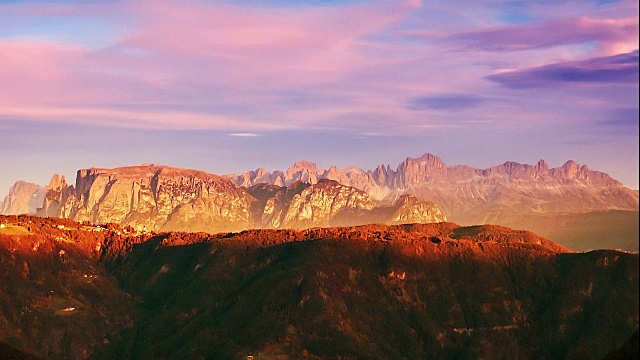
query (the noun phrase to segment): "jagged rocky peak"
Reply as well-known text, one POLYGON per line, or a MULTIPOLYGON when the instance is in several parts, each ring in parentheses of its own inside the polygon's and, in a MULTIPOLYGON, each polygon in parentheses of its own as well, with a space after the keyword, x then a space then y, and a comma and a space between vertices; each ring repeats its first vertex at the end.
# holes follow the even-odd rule
POLYGON ((328 169, 324 170, 322 174, 322 178, 327 179, 333 180, 340 181, 340 180, 344 174, 342 170, 341 172, 336 166, 332 166, 328 169))
POLYGON ((512 161, 508 161, 502 164, 479 172, 485 177, 496 176, 505 176, 522 179, 536 179, 542 176, 548 175, 548 171, 544 172, 546 163, 541 159, 535 166, 527 164, 523 164, 512 161))
POLYGON ((20 180, 13 184, 10 188, 8 193, 5 197, 3 201, 0 201, 0 214, 8 215, 27 214, 35 214, 38 207, 40 207, 43 203, 46 191, 46 187, 20 180))
POLYGON ((430 153, 426 153, 421 156, 422 157, 415 159, 409 158, 406 160, 410 160, 419 162, 433 168, 443 169, 447 167, 446 166, 440 157, 437 156, 430 153))
POLYGON ((580 165, 573 160, 569 160, 559 168, 550 169, 550 174, 556 179, 562 181, 580 181, 599 186, 616 187, 623 187, 623 185, 618 181, 612 178, 607 174, 602 172, 591 170, 585 165, 580 165))
POLYGON ((288 169, 285 174, 285 185, 289 185, 297 181, 301 181, 309 183, 314 184, 318 182, 318 171, 317 166, 315 163, 303 160, 300 160, 295 162, 293 166, 288 169))
POLYGON ((579 166, 576 162, 572 160, 568 160, 561 168, 569 177, 574 177, 577 172, 578 172, 580 167, 579 166))
POLYGON ((37 208, 36 213, 39 216, 63 217, 61 214, 62 208, 66 199, 73 190, 67 183, 65 177, 57 174, 54 174, 51 179, 49 184, 46 189, 45 197, 41 207, 37 208))
POLYGON ((429 153, 426 153, 418 158, 408 158, 402 163, 398 167, 396 172, 397 178, 392 180, 393 187, 407 188, 426 181, 432 181, 444 177, 448 171, 447 167, 439 157, 429 153))
POLYGON ((60 176, 60 175, 56 173, 52 177, 48 186, 49 189, 60 189, 67 186, 67 183, 64 175, 60 176))
POLYGON ((414 158, 408 157, 404 162, 400 164, 397 171, 400 172, 414 171, 418 171, 427 174, 427 175, 436 173, 445 172, 447 169, 447 167, 440 157, 429 153, 424 153, 420 158, 414 158))
POLYGON ((537 172, 540 173, 548 174, 550 169, 548 165, 545 161, 544 159, 540 159, 536 164, 535 167, 537 172))
POLYGON ((303 170, 312 171, 317 171, 317 165, 313 162, 312 162, 305 160, 297 160, 288 170, 288 172, 294 172, 303 170))

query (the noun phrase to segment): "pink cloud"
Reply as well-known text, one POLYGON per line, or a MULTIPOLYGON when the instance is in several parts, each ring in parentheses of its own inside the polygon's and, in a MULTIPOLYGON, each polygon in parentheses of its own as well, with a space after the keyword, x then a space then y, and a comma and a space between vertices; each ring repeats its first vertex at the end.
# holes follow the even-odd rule
MULTIPOLYGON (((144 0, 118 3, 103 7, 110 17, 116 14, 123 27, 111 45, 98 49, 60 43, 20 39, 0 41, 0 115, 31 120, 64 121, 125 127, 156 128, 222 129, 233 134, 282 129, 367 128, 372 122, 395 123, 393 131, 413 126, 434 127, 452 121, 444 113, 432 118, 406 108, 410 100, 430 95, 482 92, 494 86, 484 77, 497 68, 527 68, 549 63, 551 58, 563 56, 556 48, 525 55, 515 52, 475 51, 497 37, 496 49, 523 46, 532 48, 570 41, 557 36, 544 40, 545 29, 541 24, 525 28, 544 38, 528 40, 522 27, 493 28, 464 33, 456 40, 466 44, 465 56, 446 47, 417 46, 414 42, 399 41, 399 25, 407 17, 426 14, 419 1, 390 4, 361 3, 357 5, 334 7, 254 8, 246 6, 144 0), (488 70, 482 63, 503 63, 488 70)), ((597 20, 582 18, 566 21, 565 35, 572 41, 595 39, 602 42, 627 41, 630 20, 597 20)), ((98 10, 86 4, 73 14, 99 14, 98 10)), ((562 22, 545 22, 559 29, 562 22)), ((50 13, 67 11, 52 6, 50 13)))
MULTIPOLYGON (((142 1, 133 3, 119 3, 121 13, 130 20, 123 35, 113 45, 100 49, 91 49, 67 44, 24 39, 0 42, 0 77, 1 83, 0 114, 34 119, 41 117, 48 119, 55 117, 68 121, 93 123, 103 121, 115 125, 165 128, 170 121, 146 110, 155 104, 178 103, 184 106, 202 103, 215 103, 226 106, 247 107, 263 106, 263 111, 270 112, 261 102, 269 101, 278 91, 288 91, 293 87, 307 87, 337 81, 359 68, 365 67, 370 60, 362 52, 360 39, 394 24, 408 10, 420 4, 378 5, 358 5, 336 8, 319 7, 268 10, 230 5, 214 5, 197 2, 142 1), (121 104, 137 104, 141 109, 121 109, 121 104)), ((243 129, 255 126, 262 128, 275 115, 263 114, 266 119, 262 126, 239 115, 217 114, 212 110, 178 112, 187 120, 177 125, 198 128, 224 128, 243 129)), ((37 11, 30 5, 23 8, 12 6, 11 11, 70 15, 64 7, 47 6, 37 11)), ((89 13, 96 13, 89 5, 78 8, 89 13)), ((272 121, 269 126, 274 129, 282 127, 272 121)), ((111 15, 116 4, 107 9, 111 15)))
POLYGON ((297 83, 324 82, 335 79, 366 62, 357 47, 357 41, 363 36, 374 33, 395 22, 409 7, 402 5, 393 7, 364 5, 336 8, 271 9, 266 13, 263 9, 229 5, 211 5, 191 2, 188 7, 170 2, 142 2, 130 6, 129 11, 136 17, 138 26, 118 44, 118 47, 144 49, 155 55, 160 55, 166 59, 200 61, 202 70, 209 71, 223 80, 239 80, 248 78, 257 82, 276 83, 280 82, 297 83))

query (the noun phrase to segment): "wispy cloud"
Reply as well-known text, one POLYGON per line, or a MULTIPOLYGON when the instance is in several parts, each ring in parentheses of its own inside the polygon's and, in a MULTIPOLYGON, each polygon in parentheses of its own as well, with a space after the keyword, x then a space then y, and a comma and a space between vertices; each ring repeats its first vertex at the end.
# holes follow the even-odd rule
POLYGON ((639 68, 638 63, 639 59, 638 50, 629 53, 603 57, 599 57, 576 61, 560 62, 537 67, 505 71, 500 72, 487 76, 488 79, 510 88, 521 89, 543 87, 550 87, 572 83, 626 84, 633 85, 638 83, 639 68))
POLYGON ((578 18, 556 19, 537 22, 485 28, 463 32, 447 36, 446 40, 460 44, 468 49, 500 52, 537 49, 563 45, 599 42, 607 44, 614 43, 628 43, 637 42, 638 36, 638 21, 637 17, 622 19, 593 19, 585 17, 578 18))
POLYGON ((610 127, 621 128, 638 127, 639 123, 638 121, 640 114, 639 108, 632 108, 618 109, 613 111, 604 119, 597 122, 598 126, 599 125, 610 127))
POLYGON ((231 133, 226 135, 236 137, 258 137, 262 136, 261 134, 253 133, 231 133))
MULTIPOLYGON (((36 38, 0 38, 0 95, 0 114, 25 117, 34 120, 41 117, 44 121, 56 117, 69 121, 84 123, 102 122, 106 125, 162 129, 173 126, 192 128, 240 129, 265 128, 278 129, 304 126, 306 115, 297 121, 285 106, 293 101, 276 98, 276 94, 289 94, 296 91, 313 92, 312 88, 335 84, 362 68, 368 68, 372 60, 362 52, 363 38, 393 24, 419 3, 393 3, 270 8, 202 2, 140 1, 111 3, 107 6, 87 4, 68 10, 63 6, 28 4, 0 5, 15 16, 97 16, 106 8, 104 15, 118 17, 124 25, 119 36, 108 46, 100 48, 36 38), (158 114, 153 104, 178 103, 180 109, 158 114), (127 111, 121 110, 124 103, 134 105, 127 111), (289 125, 283 127, 283 115, 289 125)), ((319 102, 332 103, 322 92, 316 98, 319 102)), ((321 114, 325 109, 307 109, 321 114)))
POLYGON ((437 95, 431 95, 419 97, 412 100, 407 106, 408 109, 415 110, 463 110, 477 107, 489 100, 472 94, 439 94, 437 95))

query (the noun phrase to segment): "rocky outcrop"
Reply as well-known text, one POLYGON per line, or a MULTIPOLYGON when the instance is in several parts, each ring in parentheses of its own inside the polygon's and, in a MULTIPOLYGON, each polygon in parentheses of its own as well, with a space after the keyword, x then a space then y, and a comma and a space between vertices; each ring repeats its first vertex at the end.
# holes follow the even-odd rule
POLYGON ((111 223, 132 226, 138 229, 159 230, 206 231, 212 232, 241 230, 250 226, 251 220, 248 210, 252 199, 242 188, 221 177, 196 170, 189 170, 153 165, 144 165, 112 169, 99 169, 95 168, 79 170, 77 174, 76 185, 63 187, 62 191, 57 190, 55 175, 47 191, 47 199, 39 214, 45 216, 54 216, 100 224, 111 223))
POLYGON ((61 217, 62 206, 64 205, 65 201, 73 191, 73 188, 68 185, 64 176, 54 174, 49 184, 46 188, 45 197, 42 207, 38 208, 36 212, 37 216, 46 216, 61 217))
MULTIPOLYGON (((414 222, 432 222, 447 221, 438 206, 417 201, 400 204, 391 210, 387 207, 379 208, 367 193, 331 180, 322 179, 314 185, 298 180, 287 186, 281 186, 262 184, 246 189, 237 185, 225 178, 199 171, 152 165, 143 165, 112 169, 84 169, 78 171, 75 186, 69 186, 64 179, 55 174, 47 188, 47 196, 38 214, 42 216, 60 217, 97 224, 115 223, 141 230, 207 232, 211 233, 237 231, 253 228, 302 228, 375 223, 397 223, 402 220, 414 222)), ((306 172, 301 170, 288 173, 307 180, 306 172)))
POLYGON ((317 226, 329 226, 338 221, 348 223, 358 223, 358 221, 365 221, 366 213, 375 208, 376 205, 365 192, 343 185, 331 180, 322 180, 314 185, 307 184, 299 180, 290 186, 277 189, 271 189, 271 196, 266 196, 265 187, 260 185, 249 189, 249 193, 260 199, 265 199, 264 206, 257 207, 262 211, 256 214, 256 223, 259 227, 272 228, 305 228, 317 226))
POLYGON ((268 172, 265 168, 260 168, 254 171, 245 172, 239 175, 234 174, 225 176, 238 185, 246 187, 250 187, 257 184, 266 183, 281 186, 289 186, 299 181, 311 184, 316 184, 319 179, 317 164, 307 161, 298 161, 285 172, 280 171, 268 172))
POLYGON ((7 196, 5 196, 4 201, 0 202, 0 214, 7 215, 30 214, 35 214, 38 207, 40 207, 43 203, 46 191, 44 187, 36 184, 23 181, 18 181, 12 185, 7 196))
POLYGON ((446 217, 435 204, 422 202, 414 197, 404 196, 391 206, 378 206, 366 192, 347 186, 342 185, 333 180, 322 179, 313 185, 299 181, 287 187, 279 187, 267 184, 259 184, 249 188, 248 192, 257 199, 252 211, 257 227, 264 228, 307 228, 317 226, 343 226, 376 223, 390 224, 407 223, 429 223, 446 221, 446 217))
MULTIPOLYGON (((489 223, 499 223, 514 216, 531 215, 567 214, 612 210, 638 210, 638 193, 625 187, 605 173, 594 171, 570 161, 557 168, 550 168, 543 159, 533 166, 510 161, 487 169, 476 169, 467 165, 447 166, 438 156, 426 154, 418 158, 408 158, 393 171, 389 165, 379 165, 376 169, 367 171, 354 167, 343 169, 333 167, 319 171, 313 163, 299 162, 283 174, 303 174, 295 178, 313 184, 322 179, 329 179, 367 192, 374 201, 391 204, 404 194, 411 194, 421 201, 437 203, 451 220, 464 224, 489 223)), ((246 179, 251 178, 250 173, 238 176, 229 176, 232 180, 245 186, 256 184, 246 179)), ((269 173, 262 170, 259 182, 267 180, 283 171, 269 173)), ((286 176, 277 178, 284 183, 291 180, 286 176)))
POLYGON ((435 204, 421 201, 414 196, 405 194, 400 197, 390 208, 392 211, 385 224, 392 224, 425 223, 433 223, 446 221, 446 217, 440 208, 435 204))

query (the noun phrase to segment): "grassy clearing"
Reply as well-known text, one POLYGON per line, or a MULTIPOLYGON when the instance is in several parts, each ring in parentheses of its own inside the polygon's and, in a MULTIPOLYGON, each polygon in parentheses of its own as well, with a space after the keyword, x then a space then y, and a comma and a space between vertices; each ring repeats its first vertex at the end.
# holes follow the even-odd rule
POLYGON ((5 224, 4 227, 0 228, 0 234, 7 235, 27 235, 32 234, 25 228, 26 227, 9 224, 5 224))

